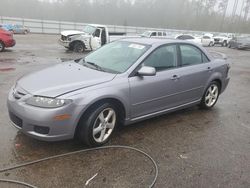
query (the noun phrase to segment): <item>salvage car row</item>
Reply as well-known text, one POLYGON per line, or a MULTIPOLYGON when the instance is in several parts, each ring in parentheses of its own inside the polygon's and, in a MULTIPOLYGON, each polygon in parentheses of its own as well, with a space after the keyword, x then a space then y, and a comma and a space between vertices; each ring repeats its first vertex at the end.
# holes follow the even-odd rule
MULTIPOLYGON (((70 30, 62 31, 60 40, 59 38, 59 43, 66 48, 77 52, 81 52, 94 50, 112 41, 118 40, 124 38, 131 38, 138 37, 138 35, 134 36, 120 35, 113 35, 109 31, 107 26, 103 25, 93 24, 86 25, 82 31, 70 30)), ((202 46, 209 46, 220 45, 226 47, 226 46, 231 47, 235 47, 239 49, 249 49, 249 40, 250 36, 245 37, 241 36, 241 43, 238 43, 237 40, 239 38, 232 34, 224 34, 216 35, 209 33, 205 33, 201 35, 182 34, 178 34, 168 33, 164 31, 145 31, 144 33, 139 35, 139 37, 160 38, 166 38, 184 40, 192 42, 202 46), (244 41, 242 45, 242 41, 244 41), (232 42, 235 41, 235 43, 232 42)))
MULTIPOLYGON (((78 52, 90 51, 95 50, 104 45, 110 42, 124 38, 139 37, 137 36, 130 36, 124 35, 127 33, 110 33, 107 26, 103 25, 93 24, 88 24, 82 31, 70 30, 62 31, 60 40, 59 38, 59 43, 66 48, 73 51, 78 52)), ((203 46, 212 46, 216 45, 227 46, 230 48, 243 49, 250 49, 250 36, 236 36, 232 34, 221 34, 216 36, 210 33, 203 33, 202 35, 180 34, 175 34, 163 31, 145 31, 144 33, 139 35, 141 37, 166 38, 176 39, 189 41, 203 46)), ((30 32, 29 28, 21 25, 11 24, 2 24, 0 27, 0 52, 9 47, 13 47, 15 45, 15 41, 13 38, 13 33, 21 33, 26 34, 30 32)))

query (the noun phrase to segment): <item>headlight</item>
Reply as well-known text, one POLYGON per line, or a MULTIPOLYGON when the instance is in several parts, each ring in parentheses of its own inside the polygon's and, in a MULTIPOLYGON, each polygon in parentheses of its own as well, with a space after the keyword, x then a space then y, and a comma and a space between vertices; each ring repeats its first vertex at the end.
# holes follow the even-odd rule
POLYGON ((43 108, 55 108, 63 106, 70 103, 72 101, 69 99, 59 99, 46 97, 38 96, 34 96, 26 100, 26 104, 43 108))

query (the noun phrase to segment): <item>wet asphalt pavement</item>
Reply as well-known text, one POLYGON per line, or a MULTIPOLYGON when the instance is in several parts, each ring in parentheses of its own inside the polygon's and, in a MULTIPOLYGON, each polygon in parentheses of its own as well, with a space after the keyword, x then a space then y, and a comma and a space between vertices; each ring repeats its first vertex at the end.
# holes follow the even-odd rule
MULTIPOLYGON (((136 147, 150 154, 157 162, 159 169, 159 175, 155 187, 163 188, 168 187, 219 187, 246 188, 250 187, 250 62, 250 51, 244 51, 225 48, 217 46, 207 49, 224 53, 229 57, 229 61, 232 62, 230 74, 231 80, 227 89, 220 97, 215 107, 211 111, 201 110, 197 107, 190 108, 142 122, 123 128, 117 129, 108 145, 124 145, 136 147)), ((27 73, 71 59, 81 58, 84 54, 68 52, 56 42, 59 36, 53 35, 16 35, 17 45, 13 48, 8 49, 0 54, 0 168, 41 158, 86 148, 75 140, 48 143, 35 140, 20 133, 12 126, 9 120, 6 104, 6 99, 10 88, 18 78, 27 73)), ((110 149, 102 151, 94 151, 52 160, 0 174, 0 178, 13 179, 26 182, 40 187, 136 187, 147 187, 153 179, 154 171, 152 164, 147 158, 133 151, 122 149, 110 149), (97 176, 86 186, 86 181, 95 175, 97 176)), ((19 187, 11 184, 0 183, 0 187, 19 187)))

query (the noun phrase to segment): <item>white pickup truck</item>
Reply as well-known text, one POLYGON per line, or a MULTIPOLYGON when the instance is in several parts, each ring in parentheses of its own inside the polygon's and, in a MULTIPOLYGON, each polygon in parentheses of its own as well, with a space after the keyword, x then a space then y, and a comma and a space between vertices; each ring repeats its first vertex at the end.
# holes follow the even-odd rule
POLYGON ((70 30, 62 31, 61 34, 61 38, 59 39, 59 43, 66 48, 72 50, 76 52, 83 52, 86 50, 88 51, 95 50, 105 44, 110 42, 110 39, 108 30, 107 26, 103 25, 92 24, 85 26, 85 28, 81 31, 70 30))
POLYGON ((232 35, 221 34, 213 37, 214 39, 214 44, 220 44, 222 46, 227 46, 229 42, 232 38, 232 35))

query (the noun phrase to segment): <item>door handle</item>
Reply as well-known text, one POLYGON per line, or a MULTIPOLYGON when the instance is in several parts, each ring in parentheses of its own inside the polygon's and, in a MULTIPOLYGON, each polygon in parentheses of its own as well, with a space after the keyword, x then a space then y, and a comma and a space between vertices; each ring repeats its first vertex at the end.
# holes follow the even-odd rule
POLYGON ((171 80, 178 80, 180 77, 177 75, 173 75, 171 78, 171 80))

